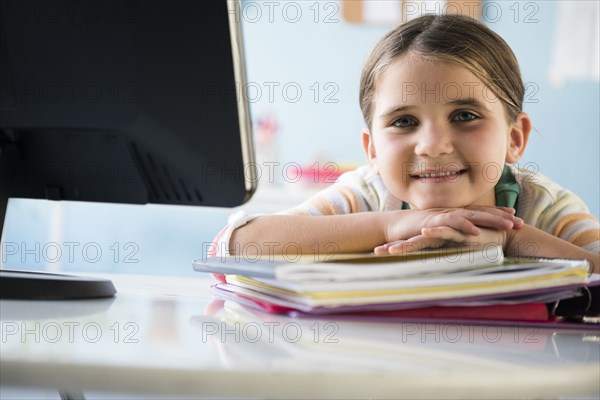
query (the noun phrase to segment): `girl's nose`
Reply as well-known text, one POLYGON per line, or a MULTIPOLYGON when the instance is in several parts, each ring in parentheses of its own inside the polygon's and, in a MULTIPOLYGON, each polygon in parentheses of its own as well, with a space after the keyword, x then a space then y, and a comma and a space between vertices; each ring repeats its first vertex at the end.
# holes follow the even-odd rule
POLYGON ((437 157, 447 154, 450 154, 454 151, 450 132, 442 127, 433 124, 422 126, 420 131, 417 136, 417 143, 415 147, 415 154, 420 156, 437 157))

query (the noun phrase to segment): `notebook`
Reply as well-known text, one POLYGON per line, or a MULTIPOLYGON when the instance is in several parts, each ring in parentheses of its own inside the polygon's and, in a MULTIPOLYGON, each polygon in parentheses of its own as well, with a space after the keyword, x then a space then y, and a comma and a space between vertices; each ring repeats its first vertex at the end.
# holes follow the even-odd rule
MULTIPOLYGON (((376 256, 372 254, 343 254, 322 258, 302 257, 287 261, 284 257, 252 260, 230 257, 215 257, 194 261, 195 271, 225 274, 226 282, 214 286, 213 291, 217 297, 235 301, 263 311, 301 315, 328 315, 354 313, 396 312, 397 317, 401 310, 422 310, 415 315, 446 316, 451 311, 460 316, 485 315, 486 307, 499 307, 490 310, 504 310, 518 319, 526 309, 517 305, 535 305, 541 311, 541 304, 551 304, 581 295, 581 289, 592 284, 588 262, 584 260, 539 259, 503 257, 501 246, 487 245, 479 248, 451 248, 392 256, 376 256), (478 311, 472 307, 484 307, 478 311)), ((547 320, 548 316, 537 314, 539 318, 547 320)))

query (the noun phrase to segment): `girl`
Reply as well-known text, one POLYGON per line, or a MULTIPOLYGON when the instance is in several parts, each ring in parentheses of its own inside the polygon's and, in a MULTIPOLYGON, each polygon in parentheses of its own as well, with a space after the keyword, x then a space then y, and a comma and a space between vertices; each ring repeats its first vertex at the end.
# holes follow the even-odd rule
POLYGON ((362 132, 362 142, 369 164, 342 176, 337 183, 295 208, 275 215, 251 216, 239 213, 232 216, 227 227, 218 235, 213 253, 234 254, 252 249, 263 254, 278 254, 290 248, 311 254, 316 253, 374 251, 378 254, 392 254, 454 243, 465 244, 500 243, 507 255, 589 259, 595 272, 600 272, 600 225, 579 198, 541 175, 515 166, 525 149, 531 129, 530 117, 522 111, 524 88, 516 58, 505 41, 487 27, 472 18, 454 15, 426 15, 396 27, 378 42, 367 59, 361 75, 360 104, 367 127, 362 132))

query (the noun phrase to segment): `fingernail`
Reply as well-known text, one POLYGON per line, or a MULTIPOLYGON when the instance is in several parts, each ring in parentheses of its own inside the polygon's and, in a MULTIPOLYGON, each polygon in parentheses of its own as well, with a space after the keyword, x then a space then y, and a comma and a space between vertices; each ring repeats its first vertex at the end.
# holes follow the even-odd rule
POLYGON ((387 245, 382 245, 375 247, 374 252, 376 253, 383 254, 387 254, 388 252, 388 247, 390 247, 386 244, 387 245))
POLYGON ((396 245, 392 245, 387 248, 387 250, 391 253, 395 251, 396 251, 401 248, 401 245, 399 244, 394 244, 396 245))
POLYGON ((401 252, 398 246, 393 246, 388 249, 389 254, 393 254, 396 255, 401 252))
POLYGON ((477 227, 473 227, 472 229, 472 233, 477 235, 480 234, 481 230, 477 227))

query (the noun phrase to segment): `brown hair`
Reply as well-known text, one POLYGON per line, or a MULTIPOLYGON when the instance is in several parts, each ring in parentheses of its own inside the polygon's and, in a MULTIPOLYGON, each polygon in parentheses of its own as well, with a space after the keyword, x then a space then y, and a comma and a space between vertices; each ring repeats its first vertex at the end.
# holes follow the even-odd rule
POLYGON ((388 33, 376 44, 366 61, 361 74, 360 91, 360 104, 364 119, 369 129, 371 128, 376 81, 394 58, 410 51, 429 58, 456 63, 466 68, 478 78, 502 101, 509 122, 515 121, 518 113, 522 111, 523 100, 525 91, 516 57, 508 45, 500 36, 478 21, 471 17, 449 14, 447 15, 425 15, 412 20, 397 27, 388 33))

